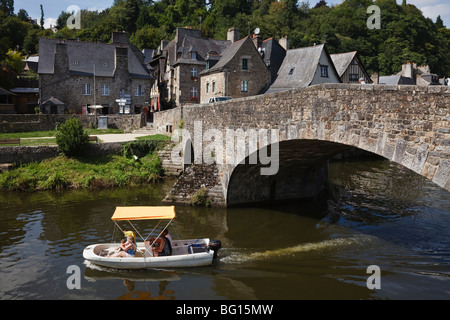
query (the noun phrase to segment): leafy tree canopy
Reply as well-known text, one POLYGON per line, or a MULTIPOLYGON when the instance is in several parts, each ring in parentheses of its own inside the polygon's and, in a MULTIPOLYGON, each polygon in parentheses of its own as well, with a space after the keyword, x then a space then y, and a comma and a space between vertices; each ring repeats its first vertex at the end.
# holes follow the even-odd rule
POLYGON ((429 64, 432 71, 441 76, 450 76, 450 33, 439 16, 435 22, 423 16, 421 11, 406 1, 399 5, 395 0, 345 0, 341 4, 332 6, 323 0, 311 8, 308 1, 286 0, 163 0, 156 1, 142 0, 116 0, 111 7, 101 12, 81 10, 81 30, 69 30, 66 25, 68 14, 64 12, 59 15, 56 27, 58 31, 53 33, 26 22, 27 14, 25 10, 19 12, 17 16, 13 15, 14 0, 0 0, 0 61, 4 61, 9 49, 20 50, 24 55, 37 53, 38 38, 42 36, 62 38, 109 42, 113 31, 117 30, 129 32, 132 42, 139 48, 156 48, 162 39, 173 39, 177 27, 190 27, 200 29, 205 37, 225 39, 227 30, 232 26, 241 29, 241 36, 252 34, 255 28, 259 28, 262 38, 278 38, 289 36, 291 48, 302 47, 326 42, 330 53, 358 51, 369 73, 392 74, 401 70, 401 65, 409 61, 419 64, 429 64), (374 4, 379 6, 381 11, 381 29, 368 29, 366 22, 370 15, 366 11, 368 6, 374 4))

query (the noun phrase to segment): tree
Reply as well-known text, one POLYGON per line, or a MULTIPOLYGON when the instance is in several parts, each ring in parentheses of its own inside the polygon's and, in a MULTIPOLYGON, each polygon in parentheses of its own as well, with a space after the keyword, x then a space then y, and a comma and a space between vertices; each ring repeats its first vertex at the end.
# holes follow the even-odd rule
POLYGON ((61 125, 59 131, 56 136, 56 141, 59 149, 62 153, 68 157, 82 156, 88 143, 88 134, 84 130, 81 124, 77 118, 71 118, 61 125))
POLYGON ((10 16, 14 15, 14 0, 0 0, 0 10, 5 13, 5 14, 10 16))
POLYGON ((29 18, 29 16, 26 10, 22 9, 20 9, 17 14, 17 17, 22 21, 27 22, 29 18))
POLYGON ((41 15, 40 22, 41 29, 44 29, 44 13, 43 6, 44 5, 40 4, 41 15))

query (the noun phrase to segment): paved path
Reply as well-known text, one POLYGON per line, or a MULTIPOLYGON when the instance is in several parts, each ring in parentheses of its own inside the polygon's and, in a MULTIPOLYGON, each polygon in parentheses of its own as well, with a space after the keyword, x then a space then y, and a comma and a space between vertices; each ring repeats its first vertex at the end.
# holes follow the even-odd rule
POLYGON ((122 134, 111 134, 97 135, 97 136, 101 141, 105 143, 118 142, 123 142, 135 140, 135 138, 143 136, 147 136, 151 134, 152 133, 126 133, 122 134))

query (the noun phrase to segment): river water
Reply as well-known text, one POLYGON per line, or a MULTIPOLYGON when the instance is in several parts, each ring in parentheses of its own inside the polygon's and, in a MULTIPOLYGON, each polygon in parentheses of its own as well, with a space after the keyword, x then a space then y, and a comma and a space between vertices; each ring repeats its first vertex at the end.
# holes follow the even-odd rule
MULTIPOLYGON (((0 194, 0 299, 161 299, 168 300, 191 299, 200 300, 215 299, 450 299, 450 193, 420 176, 389 161, 364 159, 358 161, 330 163, 330 184, 334 194, 315 203, 295 203, 259 208, 255 207, 226 209, 177 207, 177 218, 170 230, 174 238, 208 237, 221 240, 223 246, 212 266, 196 268, 147 270, 143 271, 119 271, 87 265, 82 256, 83 247, 93 243, 111 241, 114 231, 111 217, 116 206, 141 205, 159 205, 174 181, 168 181, 145 187, 109 190, 20 193, 13 192, 0 194), (71 266, 80 269, 80 289, 69 289, 67 284, 72 272, 67 270, 71 266), (366 269, 373 264, 379 268, 380 277, 370 278, 370 284, 378 284, 380 288, 368 289, 368 278, 377 275, 366 269)), ((143 229, 150 230, 148 225, 138 225, 143 229)))

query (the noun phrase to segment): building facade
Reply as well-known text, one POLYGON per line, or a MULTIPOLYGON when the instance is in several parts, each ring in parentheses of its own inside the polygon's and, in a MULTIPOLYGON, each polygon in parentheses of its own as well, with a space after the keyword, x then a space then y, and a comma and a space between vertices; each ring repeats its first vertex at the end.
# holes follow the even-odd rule
POLYGON ((151 103, 153 111, 160 110, 176 106, 198 103, 200 102, 200 74, 207 66, 209 57, 220 54, 232 43, 227 40, 217 40, 202 37, 201 31, 190 28, 178 28, 175 37, 172 41, 167 41, 163 40, 154 58, 150 64, 155 71, 155 78, 157 82, 153 87, 151 94, 152 98, 151 103))
POLYGON ((41 112, 46 113, 63 113, 86 114, 93 111, 92 106, 103 106, 96 113, 109 114, 123 113, 128 114, 141 113, 145 107, 149 105, 150 97, 150 89, 153 83, 150 71, 144 64, 144 56, 139 50, 129 43, 129 36, 125 33, 114 31, 111 44, 61 40, 41 38, 39 44, 39 62, 38 71, 40 79, 40 90, 41 112), (52 108, 42 103, 54 98, 60 101, 65 105, 52 108), (116 100, 121 98, 126 100, 126 105, 121 107, 116 100))
POLYGON ((267 87, 270 81, 270 72, 253 42, 251 38, 247 37, 235 42, 224 51, 218 61, 211 67, 204 70, 201 74, 201 101, 205 102, 214 97, 225 96, 235 98, 247 97, 262 93, 267 87))
POLYGON ((356 51, 351 52, 330 55, 332 59, 338 73, 343 83, 364 83, 368 84, 372 82, 371 78, 366 71, 361 61, 358 56, 356 51))

